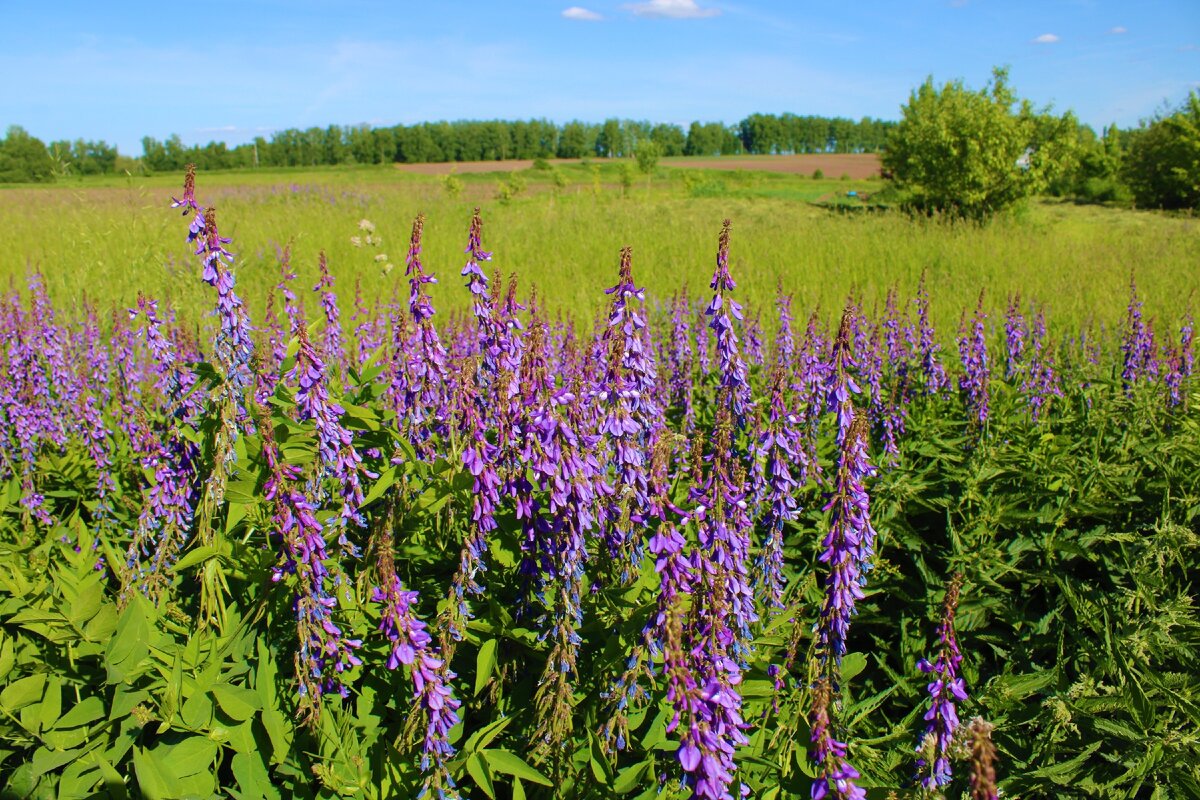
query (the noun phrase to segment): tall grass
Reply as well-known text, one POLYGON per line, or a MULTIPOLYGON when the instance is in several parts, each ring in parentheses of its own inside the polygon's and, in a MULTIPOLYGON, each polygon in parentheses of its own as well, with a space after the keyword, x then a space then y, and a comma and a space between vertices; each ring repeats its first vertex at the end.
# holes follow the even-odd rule
MULTIPOLYGON (((851 290, 869 307, 880 302, 893 284, 910 293, 924 269, 933 287, 934 320, 950 326, 983 287, 995 311, 1012 292, 1048 300, 1054 318, 1077 323, 1117 318, 1126 300, 1130 274, 1134 272, 1152 313, 1173 319, 1192 301, 1200 282, 1200 220, 1109 208, 1037 203, 983 226, 804 202, 794 198, 844 199, 846 190, 880 188, 879 182, 816 181, 796 176, 728 172, 699 184, 685 181, 681 170, 665 169, 626 192, 617 184, 617 166, 605 164, 595 178, 588 165, 563 167, 569 185, 556 191, 549 173, 531 170, 526 194, 505 202, 497 200, 497 175, 462 175, 463 193, 450 198, 439 178, 376 168, 206 175, 210 195, 241 247, 238 280, 256 315, 277 275, 277 249, 291 243, 294 266, 303 282, 316 280, 316 253, 323 248, 343 294, 360 279, 367 298, 389 297, 399 273, 386 274, 374 256, 383 252, 402 265, 402 242, 417 211, 427 213, 426 261, 443 283, 433 299, 441 312, 465 308, 469 296, 458 288, 462 229, 473 205, 482 205, 498 273, 519 269, 522 286, 536 286, 550 310, 590 319, 619 248, 631 244, 652 300, 664 298, 685 283, 698 293, 713 269, 704 256, 714 223, 732 217, 738 241, 735 270, 751 305, 767 306, 779 283, 804 307, 818 304, 833 314, 851 290), (355 248, 350 242, 363 218, 371 220, 384 240, 381 248, 355 248)), ((172 299, 185 313, 201 307, 199 282, 182 278, 193 262, 162 209, 179 176, 0 191, 0 280, 22 287, 27 270, 40 268, 56 301, 70 303, 84 293, 102 305, 128 306, 139 290, 172 299)))

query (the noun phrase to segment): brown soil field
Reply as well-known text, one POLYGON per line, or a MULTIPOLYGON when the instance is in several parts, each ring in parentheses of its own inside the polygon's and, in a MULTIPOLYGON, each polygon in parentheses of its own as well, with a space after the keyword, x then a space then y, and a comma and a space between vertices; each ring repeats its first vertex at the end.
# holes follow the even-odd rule
MULTIPOLYGON (((844 174, 853 179, 865 179, 879 174, 880 162, 878 154, 807 154, 771 156, 736 156, 705 158, 667 158, 660 163, 664 166, 703 169, 736 170, 755 170, 809 175, 819 168, 826 177, 836 179, 844 174)), ((417 174, 442 175, 454 172, 461 174, 472 173, 507 172, 528 169, 534 164, 533 160, 485 161, 406 164, 396 164, 398 170, 417 174)), ((579 164, 577 159, 548 159, 549 164, 579 164)))
POLYGON ((819 168, 826 178, 837 179, 844 174, 856 180, 879 176, 881 163, 878 155, 873 153, 860 154, 814 154, 767 156, 733 156, 705 159, 692 158, 682 159, 665 159, 662 163, 666 166, 675 166, 705 169, 738 170, 755 170, 809 175, 819 168))

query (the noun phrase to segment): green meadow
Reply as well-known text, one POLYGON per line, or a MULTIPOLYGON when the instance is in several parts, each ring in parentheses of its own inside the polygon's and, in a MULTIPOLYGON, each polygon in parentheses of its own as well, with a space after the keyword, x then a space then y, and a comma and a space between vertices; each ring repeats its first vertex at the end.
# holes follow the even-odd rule
MULTIPOLYGON (((769 308, 778 286, 795 296, 797 310, 820 306, 831 317, 852 292, 871 308, 895 285, 907 297, 927 271, 936 322, 955 326, 962 309, 987 292, 986 306, 995 313, 1012 293, 1045 303, 1051 320, 1084 324, 1119 319, 1134 274, 1151 315, 1174 319, 1192 302, 1200 280, 1200 221, 1193 217, 1037 199, 984 225, 909 216, 888 206, 884 182, 689 168, 684 161, 646 176, 619 162, 566 164, 547 169, 442 176, 405 173, 389 166, 198 174, 198 195, 217 206, 222 233, 233 238, 239 284, 256 319, 278 274, 278 249, 291 245, 292 263, 303 285, 315 282, 318 251, 323 249, 343 295, 360 282, 364 298, 385 300, 399 290, 411 221, 418 212, 426 213, 425 262, 441 280, 433 299, 440 312, 465 309, 468 296, 458 285, 471 209, 480 206, 497 274, 517 273, 524 291, 534 286, 549 311, 590 319, 612 279, 622 245, 633 245, 635 275, 653 303, 687 285, 694 295, 706 290, 721 219, 733 219, 732 266, 741 294, 752 307, 769 308), (373 223, 380 245, 353 245, 363 219, 373 223)), ((0 278, 21 290, 28 270, 41 270, 55 302, 71 304, 84 295, 101 305, 128 306, 140 291, 168 299, 185 314, 207 307, 207 288, 196 277, 179 218, 167 207, 183 176, 166 174, 149 177, 98 177, 50 186, 0 189, 0 278)))

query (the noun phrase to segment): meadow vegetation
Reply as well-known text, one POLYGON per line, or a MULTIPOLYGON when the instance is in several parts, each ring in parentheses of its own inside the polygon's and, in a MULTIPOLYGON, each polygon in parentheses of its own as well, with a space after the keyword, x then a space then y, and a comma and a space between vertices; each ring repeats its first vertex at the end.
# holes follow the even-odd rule
POLYGON ((53 186, 0 189, 0 597, 0 797, 481 798, 835 798, 1200 797, 1200 627, 1195 594, 1200 512, 1200 389, 1193 371, 1200 222, 1191 216, 1028 198, 980 222, 934 212, 910 215, 883 181, 703 170, 643 157, 539 164, 519 172, 415 175, 387 166, 178 175, 72 177, 53 186))

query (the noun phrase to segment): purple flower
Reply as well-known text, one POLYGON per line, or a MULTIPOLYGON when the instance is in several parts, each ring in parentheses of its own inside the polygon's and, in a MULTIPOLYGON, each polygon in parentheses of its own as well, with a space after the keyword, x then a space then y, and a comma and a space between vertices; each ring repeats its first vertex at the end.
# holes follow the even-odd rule
POLYGON ((1027 363, 1020 388, 1027 398, 1032 418, 1035 422, 1041 417, 1052 397, 1063 397, 1061 384, 1055 365, 1054 353, 1046 341, 1046 332, 1044 314, 1040 309, 1036 314, 1029 342, 1027 363))
MULTIPOLYGON (((393 645, 387 663, 387 669, 394 670, 404 665, 410 674, 414 689, 413 697, 422 713, 413 717, 414 722, 422 717, 425 725, 420 766, 425 776, 422 794, 432 789, 439 797, 454 795, 454 782, 446 765, 456 752, 449 740, 450 732, 460 721, 458 711, 461 705, 454 693, 451 683, 456 676, 432 646, 425 623, 415 615, 418 592, 405 589, 393 567, 380 570, 385 585, 372 589, 372 600, 382 605, 379 629, 393 645)), ((388 553, 380 559, 390 566, 392 542, 386 541, 388 553)))
POLYGON ((757 584, 765 588, 765 606, 775 611, 782 610, 785 585, 783 548, 785 526, 799 516, 799 510, 796 498, 799 488, 807 479, 807 462, 802 448, 798 417, 788 406, 786 397, 787 383, 784 364, 777 362, 772 373, 769 423, 758 437, 756 468, 764 471, 761 481, 766 485, 766 510, 761 523, 768 533, 762 554, 756 565, 757 584))
POLYGON ((1141 380, 1152 380, 1158 377, 1159 367, 1152 326, 1142 318, 1142 302, 1138 296, 1135 279, 1131 276, 1130 287, 1130 295, 1121 347, 1123 358, 1122 377, 1127 393, 1132 391, 1133 386, 1141 380))
POLYGON ((746 366, 741 357, 734 325, 743 321, 742 305, 726 295, 736 287, 728 266, 731 221, 727 219, 723 223, 718 245, 717 264, 710 286, 714 291, 714 296, 704 313, 710 318, 709 327, 716 336, 720 387, 724 396, 722 402, 729 402, 733 411, 735 424, 740 428, 751 401, 746 366))
POLYGON ((847 637, 852 617, 856 612, 856 602, 862 598, 866 572, 870 570, 876 535, 870 520, 869 497, 864 485, 865 479, 874 475, 875 471, 868 461, 867 452, 869 430, 865 415, 855 415, 841 446, 834 492, 824 509, 832 512, 830 528, 822 543, 824 549, 819 559, 830 569, 825 581, 826 594, 816 628, 818 652, 823 663, 832 671, 830 664, 839 665, 847 649, 847 637))
POLYGON ((622 582, 636 577, 640 563, 642 542, 634 537, 644 519, 643 510, 648 504, 648 480, 645 457, 654 450, 654 441, 662 424, 654 396, 657 370, 651 348, 647 346, 643 304, 645 290, 634 286, 630 247, 622 249, 618 283, 605 291, 613 297, 607 325, 600 339, 606 355, 603 379, 589 395, 598 418, 601 441, 608 449, 606 465, 612 490, 605 508, 604 538, 610 555, 620 564, 622 582))
POLYGON ((856 784, 860 775, 847 760, 847 745, 834 737, 830 710, 833 705, 833 685, 827 676, 818 679, 812 690, 810 717, 812 751, 818 774, 811 785, 810 796, 813 800, 823 800, 828 797, 837 800, 865 800, 866 792, 856 784))
POLYGON ((347 637, 335 621, 334 613, 339 601, 332 589, 336 581, 345 577, 331 574, 323 527, 316 517, 316 505, 297 486, 300 471, 284 462, 275 441, 273 423, 265 417, 260 425, 263 444, 262 453, 266 470, 264 493, 272 508, 274 532, 282 543, 282 562, 273 569, 272 580, 278 583, 290 578, 295 580, 294 606, 299 644, 296 659, 301 719, 314 724, 319 715, 323 696, 332 692, 346 698, 349 694, 349 671, 362 664, 356 652, 361 646, 361 641, 347 637))
POLYGON ((985 323, 986 315, 983 309, 983 293, 981 292, 971 326, 970 333, 966 332, 965 323, 961 323, 958 344, 963 371, 959 379, 959 386, 964 395, 971 425, 977 432, 982 431, 988 421, 990 392, 989 382, 990 378, 989 356, 987 351, 985 323))
POLYGON ((941 347, 936 343, 936 334, 929 318, 929 297, 926 285, 926 274, 922 272, 915 302, 917 307, 919 341, 917 344, 921 370, 927 395, 941 394, 950 384, 944 367, 939 361, 937 355, 941 347))
POLYGON ((451 392, 451 377, 447 364, 447 354, 432 319, 435 312, 426 286, 436 282, 435 278, 424 271, 421 256, 424 214, 414 220, 406 264, 410 289, 408 309, 414 329, 405 349, 407 358, 404 370, 406 384, 400 401, 405 433, 416 447, 426 448, 431 436, 446 429, 449 414, 448 403, 451 392))
POLYGON ((142 511, 127 554, 127 568, 122 593, 126 594, 134 588, 156 601, 162 598, 170 584, 170 571, 183 547, 191 537, 194 514, 199 498, 199 478, 197 473, 200 451, 196 443, 183 432, 195 422, 198 410, 185 400, 195 379, 188 368, 177 364, 174 345, 162 334, 163 321, 156 315, 156 302, 139 295, 137 308, 130 311, 130 317, 144 316, 147 322, 144 332, 148 348, 160 365, 159 385, 164 391, 164 401, 167 412, 155 438, 145 444, 141 466, 154 477, 143 491, 142 511))
POLYGON ((1006 352, 1006 378, 1012 380, 1022 371, 1026 341, 1028 336, 1027 323, 1020 309, 1020 300, 1019 295, 1015 295, 1010 298, 1007 310, 1005 328, 1006 352))
POLYGON ((958 673, 962 658, 955 633, 954 622, 962 585, 962 574, 956 574, 947 587, 938 633, 939 639, 938 653, 933 664, 923 658, 917 665, 921 672, 930 675, 932 679, 927 688, 930 698, 930 707, 924 716, 927 723, 923 741, 918 747, 917 773, 923 787, 929 791, 947 785, 951 782, 950 749, 959 724, 955 702, 968 700, 964 682, 958 673), (930 768, 929 757, 934 761, 930 768))
POLYGON ((345 378, 344 357, 341 332, 340 315, 336 295, 333 290, 333 278, 329 271, 325 251, 321 250, 318 257, 318 263, 320 276, 314 288, 314 292, 319 292, 321 305, 324 312, 325 322, 322 344, 322 358, 331 375, 344 382, 345 378))
MULTIPOLYGON (((339 543, 347 554, 357 553, 346 537, 345 524, 352 521, 360 525, 364 522, 359 510, 363 500, 363 491, 360 478, 361 457, 354 446, 352 434, 340 422, 345 409, 329 397, 328 379, 324 364, 308 337, 307 329, 302 326, 297 330, 299 346, 294 367, 288 377, 297 387, 295 398, 298 422, 312 421, 315 425, 318 462, 321 469, 317 480, 328 475, 339 489, 341 499, 339 543)), ((324 490, 316 489, 316 497, 321 500, 324 490)))

